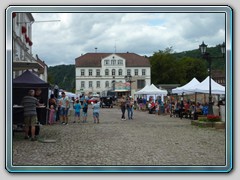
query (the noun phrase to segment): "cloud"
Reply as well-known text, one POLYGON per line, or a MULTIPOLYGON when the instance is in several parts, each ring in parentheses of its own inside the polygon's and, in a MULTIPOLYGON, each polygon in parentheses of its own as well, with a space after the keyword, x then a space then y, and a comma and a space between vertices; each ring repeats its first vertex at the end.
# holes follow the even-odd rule
POLYGON ((172 46, 174 51, 178 52, 195 49, 199 46, 203 40, 210 46, 214 46, 224 41, 225 37, 225 13, 32 13, 36 22, 33 25, 33 53, 38 55, 49 66, 60 64, 74 64, 76 58, 83 54, 90 52, 94 52, 96 46, 98 52, 133 52, 142 55, 151 55, 155 52, 172 46), (62 20, 59 22, 37 22, 40 21, 50 21, 52 20, 62 20))

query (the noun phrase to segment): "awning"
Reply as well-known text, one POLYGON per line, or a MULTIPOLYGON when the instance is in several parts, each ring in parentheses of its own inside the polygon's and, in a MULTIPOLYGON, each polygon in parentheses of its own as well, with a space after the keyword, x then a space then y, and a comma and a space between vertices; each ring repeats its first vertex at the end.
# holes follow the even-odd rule
POLYGON ((35 68, 40 70, 45 68, 40 64, 36 62, 32 62, 20 61, 13 61, 13 71, 23 70, 30 69, 35 69, 35 68))

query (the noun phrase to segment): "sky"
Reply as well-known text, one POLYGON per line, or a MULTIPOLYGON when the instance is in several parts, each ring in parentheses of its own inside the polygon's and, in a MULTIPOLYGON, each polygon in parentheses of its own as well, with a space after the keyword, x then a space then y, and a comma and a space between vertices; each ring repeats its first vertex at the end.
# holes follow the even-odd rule
POLYGON ((138 54, 143 56, 145 55, 150 56, 159 51, 171 47, 174 52, 180 52, 197 49, 203 40, 209 47, 213 47, 225 41, 225 13, 135 13, 58 13, 32 13, 35 21, 32 26, 32 38, 33 44, 32 48, 33 54, 37 56, 42 60, 50 67, 62 64, 75 64, 75 59, 83 54, 96 52, 103 53, 122 53, 129 52, 138 54))

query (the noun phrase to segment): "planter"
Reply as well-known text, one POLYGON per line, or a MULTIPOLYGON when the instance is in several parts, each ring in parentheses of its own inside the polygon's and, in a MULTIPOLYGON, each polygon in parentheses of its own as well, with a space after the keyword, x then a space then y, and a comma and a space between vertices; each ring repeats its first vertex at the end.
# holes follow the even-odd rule
POLYGON ((225 105, 220 105, 220 111, 221 121, 224 122, 225 122, 225 105))
POLYGON ((214 125, 215 128, 218 129, 225 129, 225 122, 215 122, 214 125))
POLYGON ((192 120, 191 123, 191 125, 195 125, 196 126, 205 128, 209 127, 219 129, 225 129, 225 122, 216 122, 202 121, 198 121, 192 120))

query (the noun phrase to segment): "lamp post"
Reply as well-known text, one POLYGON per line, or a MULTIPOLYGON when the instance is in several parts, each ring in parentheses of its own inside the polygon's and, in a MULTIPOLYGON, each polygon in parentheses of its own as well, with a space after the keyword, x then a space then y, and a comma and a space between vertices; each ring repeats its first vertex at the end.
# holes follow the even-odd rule
POLYGON ((112 89, 114 93, 114 98, 115 96, 115 76, 113 76, 112 87, 112 89))
POLYGON ((133 81, 132 80, 132 76, 130 75, 126 75, 125 78, 126 82, 129 82, 130 84, 130 97, 131 95, 131 84, 133 81))
POLYGON ((224 57, 225 51, 225 45, 224 41, 223 44, 221 46, 221 50, 222 56, 220 57, 213 57, 209 55, 211 54, 207 52, 207 46, 203 41, 201 45, 199 45, 199 50, 200 48, 201 53, 203 56, 203 58, 207 60, 209 64, 209 72, 208 70, 209 74, 209 97, 208 110, 208 114, 211 115, 213 114, 212 99, 212 95, 211 88, 212 90, 211 83, 211 78, 212 66, 211 68, 212 64, 212 58, 220 58, 224 57))

